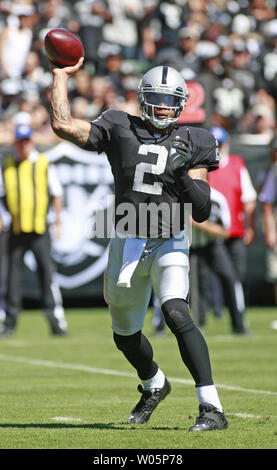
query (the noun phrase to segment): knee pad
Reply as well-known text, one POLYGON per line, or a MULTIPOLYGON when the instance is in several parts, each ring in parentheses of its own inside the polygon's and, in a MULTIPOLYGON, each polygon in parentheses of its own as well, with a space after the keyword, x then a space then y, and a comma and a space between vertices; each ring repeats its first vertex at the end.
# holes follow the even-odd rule
POLYGON ((188 305, 186 301, 182 299, 172 299, 167 301, 163 304, 161 308, 164 315, 165 320, 172 333, 176 334, 180 334, 190 330, 195 327, 194 323, 190 315, 188 305))
POLYGON ((127 336, 119 335, 118 334, 114 332, 113 337, 114 337, 114 341, 118 349, 123 352, 132 350, 137 348, 140 342, 141 335, 141 331, 139 331, 135 333, 135 334, 127 336))

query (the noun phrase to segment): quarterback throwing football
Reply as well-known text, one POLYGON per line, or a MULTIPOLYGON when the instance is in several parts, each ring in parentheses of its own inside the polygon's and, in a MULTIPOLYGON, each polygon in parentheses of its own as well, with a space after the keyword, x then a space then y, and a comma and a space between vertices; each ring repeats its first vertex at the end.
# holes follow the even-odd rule
POLYGON ((138 387, 141 398, 128 417, 128 423, 143 423, 148 421, 155 408, 171 392, 171 386, 164 373, 153 359, 153 351, 150 343, 142 332, 143 325, 151 294, 152 286, 159 300, 166 323, 176 337, 182 360, 194 379, 199 405, 199 415, 189 431, 204 431, 226 429, 228 424, 213 381, 208 349, 204 338, 190 316, 188 304, 189 280, 189 244, 185 217, 179 216, 180 230, 176 233, 172 208, 190 206, 193 219, 198 222, 206 220, 210 212, 210 189, 207 179, 208 172, 218 167, 216 140, 208 131, 200 128, 188 128, 177 124, 180 113, 185 106, 188 94, 185 82, 180 74, 171 67, 159 66, 149 70, 142 78, 137 92, 142 118, 117 110, 108 110, 91 123, 71 117, 68 95, 68 78, 82 66, 83 58, 74 67, 57 68, 50 64, 53 75, 53 83, 51 103, 51 122, 54 132, 60 137, 71 142, 88 151, 105 152, 111 165, 115 184, 115 230, 110 242, 108 266, 105 274, 104 295, 111 315, 114 340, 117 347, 136 370, 141 383, 138 387), (163 217, 156 211, 146 217, 142 217, 145 207, 165 208, 163 217), (126 208, 132 216, 126 219, 126 208))

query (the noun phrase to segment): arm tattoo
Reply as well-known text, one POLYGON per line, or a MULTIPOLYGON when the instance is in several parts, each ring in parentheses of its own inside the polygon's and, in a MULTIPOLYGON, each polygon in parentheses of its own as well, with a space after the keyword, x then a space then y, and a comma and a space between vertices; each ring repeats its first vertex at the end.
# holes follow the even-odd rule
POLYGON ((54 112, 51 104, 50 102, 50 107, 49 111, 50 115, 50 119, 51 125, 53 124, 54 120, 54 112))
POLYGON ((85 133, 81 127, 76 127, 76 137, 78 142, 84 144, 87 142, 88 137, 86 133, 85 133))
POLYGON ((59 115, 62 120, 66 122, 70 122, 71 120, 71 118, 70 107, 68 103, 64 101, 62 101, 59 105, 59 115))

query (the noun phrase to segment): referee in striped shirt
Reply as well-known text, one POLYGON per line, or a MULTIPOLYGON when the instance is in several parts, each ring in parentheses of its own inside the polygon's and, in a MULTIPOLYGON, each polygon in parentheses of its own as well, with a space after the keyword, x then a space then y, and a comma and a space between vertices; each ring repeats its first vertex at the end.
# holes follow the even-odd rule
POLYGON ((55 335, 65 335, 67 331, 67 323, 65 317, 60 290, 53 280, 53 266, 50 254, 50 239, 47 227, 47 214, 50 202, 52 204, 56 215, 55 230, 55 236, 60 236, 60 216, 62 208, 62 188, 56 176, 55 168, 49 164, 47 157, 36 150, 32 138, 33 130, 31 126, 22 124, 15 127, 14 153, 5 157, 2 163, 0 178, 0 194, 11 217, 11 223, 8 240, 8 266, 6 308, 6 317, 1 327, 0 336, 7 337, 12 335, 16 326, 18 316, 22 308, 22 280, 23 258, 26 251, 31 250, 35 256, 41 289, 42 307, 50 326, 51 333, 55 335))

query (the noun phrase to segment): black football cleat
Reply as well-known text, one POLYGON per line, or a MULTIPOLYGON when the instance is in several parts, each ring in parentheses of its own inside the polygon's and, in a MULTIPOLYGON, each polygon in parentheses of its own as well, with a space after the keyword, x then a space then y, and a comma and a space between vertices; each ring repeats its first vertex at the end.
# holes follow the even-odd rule
POLYGON ((228 425, 227 419, 224 413, 214 406, 208 403, 201 403, 199 406, 199 415, 196 419, 196 424, 188 429, 189 431, 198 432, 205 431, 220 430, 227 429, 228 425))
POLYGON ((168 380, 165 377, 165 382, 163 387, 159 389, 155 389, 152 391, 143 389, 142 385, 138 385, 138 390, 142 395, 140 400, 132 411, 128 419, 127 423, 143 423, 148 422, 150 418, 152 413, 161 401, 166 398, 166 397, 171 391, 171 386, 168 380))

